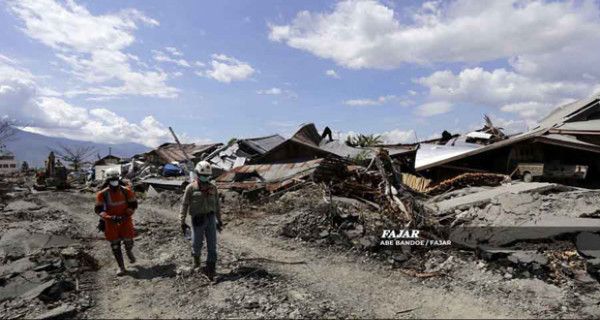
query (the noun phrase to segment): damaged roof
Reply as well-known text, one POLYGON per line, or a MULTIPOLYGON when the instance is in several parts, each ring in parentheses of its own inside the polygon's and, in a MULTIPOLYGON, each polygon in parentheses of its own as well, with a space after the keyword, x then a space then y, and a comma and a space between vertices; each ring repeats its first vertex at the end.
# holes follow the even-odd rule
POLYGON ((221 188, 234 188, 248 190, 252 190, 260 188, 264 186, 268 191, 274 191, 293 183, 312 174, 325 159, 316 159, 311 161, 291 163, 272 164, 246 165, 238 167, 224 173, 216 179, 217 186, 221 188))
POLYGON ((418 146, 414 145, 407 146, 403 145, 384 145, 366 148, 348 146, 344 141, 327 139, 323 138, 326 134, 320 135, 313 123, 303 124, 297 132, 289 139, 279 144, 261 157, 256 159, 256 163, 270 163, 294 160, 301 161, 325 157, 337 157, 347 159, 355 158, 361 156, 367 159, 372 158, 380 147, 386 149, 392 157, 407 154, 413 153, 417 150, 418 146))
POLYGON ((286 140, 264 154, 256 160, 256 163, 268 163, 288 161, 290 160, 301 161, 321 158, 333 155, 333 156, 337 156, 336 154, 320 148, 319 144, 321 140, 321 136, 318 132, 314 124, 311 123, 302 125, 298 131, 289 139, 286 140))
POLYGON ((285 138, 284 138, 278 134, 273 135, 261 137, 244 139, 238 140, 238 144, 240 144, 252 150, 257 154, 263 154, 267 152, 275 147, 285 141, 285 138))
POLYGON ((178 162, 182 162, 186 160, 183 150, 190 157, 194 158, 205 152, 209 152, 213 150, 222 145, 221 143, 212 144, 198 145, 193 143, 187 144, 182 144, 182 149, 175 143, 164 143, 157 148, 152 150, 145 154, 150 157, 156 156, 161 163, 178 162))
POLYGON ((322 139, 321 135, 318 132, 315 125, 311 123, 301 125, 300 129, 293 135, 291 139, 306 144, 314 146, 319 146, 322 139))
POLYGON ((600 135, 600 119, 593 119, 595 120, 580 121, 568 122, 550 129, 550 132, 555 133, 562 133, 567 134, 571 133, 575 134, 600 135))
POLYGON ((560 106, 555 109, 548 115, 539 122, 539 126, 535 128, 550 128, 568 122, 575 121, 579 121, 575 118, 580 115, 593 108, 599 104, 600 98, 600 94, 596 94, 588 98, 579 100, 571 103, 560 106))
POLYGON ((362 154, 366 158, 371 158, 375 155, 375 151, 368 148, 360 148, 348 146, 345 142, 337 140, 329 141, 325 140, 320 143, 319 147, 324 150, 332 153, 343 158, 354 158, 362 154))
POLYGON ((530 139, 536 142, 557 145, 564 147, 600 153, 600 145, 595 144, 578 139, 576 135, 600 134, 600 94, 558 107, 542 120, 539 125, 530 131, 510 137, 504 140, 483 146, 474 145, 470 148, 464 144, 457 146, 431 146, 424 144, 417 153, 416 170, 420 171, 485 152, 497 149, 530 139))

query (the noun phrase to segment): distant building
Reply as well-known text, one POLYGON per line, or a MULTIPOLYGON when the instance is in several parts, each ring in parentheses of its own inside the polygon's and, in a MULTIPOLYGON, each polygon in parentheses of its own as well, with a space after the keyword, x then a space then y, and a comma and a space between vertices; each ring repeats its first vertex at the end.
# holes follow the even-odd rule
POLYGON ((16 172, 20 170, 17 167, 17 163, 13 154, 10 152, 6 150, 2 149, 0 149, 0 174, 6 174, 16 172))
POLYGON ((101 158, 94 163, 94 166, 103 165, 111 165, 118 164, 121 160, 122 159, 118 157, 110 154, 106 156, 102 158, 101 158))

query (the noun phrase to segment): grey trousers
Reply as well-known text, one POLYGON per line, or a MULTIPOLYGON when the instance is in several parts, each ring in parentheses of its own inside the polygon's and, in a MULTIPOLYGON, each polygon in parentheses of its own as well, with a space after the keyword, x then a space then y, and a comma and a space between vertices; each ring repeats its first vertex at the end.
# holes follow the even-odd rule
POLYGON ((217 262, 217 230, 216 226, 217 222, 215 213, 211 213, 201 218, 199 217, 192 217, 192 256, 201 256, 201 252, 203 245, 204 238, 206 237, 207 247, 207 262, 217 262))

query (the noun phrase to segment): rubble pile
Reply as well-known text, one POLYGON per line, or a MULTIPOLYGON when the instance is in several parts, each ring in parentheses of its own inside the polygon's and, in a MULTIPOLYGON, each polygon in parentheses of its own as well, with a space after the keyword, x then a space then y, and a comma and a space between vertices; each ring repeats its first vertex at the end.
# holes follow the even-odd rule
POLYGON ((503 183, 510 182, 510 177, 502 174, 486 173, 464 173, 453 178, 446 180, 426 189, 425 193, 432 196, 438 195, 453 190, 460 189, 471 186, 498 186, 503 183))
POLYGON ((89 273, 98 269, 97 262, 87 253, 89 249, 73 237, 77 230, 68 230, 69 222, 65 212, 42 207, 26 196, 12 201, 0 211, 0 225, 3 231, 0 240, 0 304, 0 318, 36 317, 46 319, 72 316, 91 306, 92 302, 89 292, 94 285, 89 273))

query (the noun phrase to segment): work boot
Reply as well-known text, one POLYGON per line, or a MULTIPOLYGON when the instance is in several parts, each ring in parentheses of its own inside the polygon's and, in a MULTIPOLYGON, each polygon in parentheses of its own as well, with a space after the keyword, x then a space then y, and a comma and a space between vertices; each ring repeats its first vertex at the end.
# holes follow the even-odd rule
POLYGON ((127 250, 126 251, 126 252, 128 259, 131 264, 134 264, 136 261, 136 259, 131 249, 127 250))
POLYGON ((121 276, 126 274, 126 268, 125 268, 123 256, 121 248, 120 243, 114 243, 116 244, 111 244, 112 251, 118 265, 118 266, 117 276, 121 276))
POLYGON ((126 254, 130 263, 133 264, 136 262, 136 259, 133 253, 133 240, 126 240, 124 241, 126 252, 126 254))
POLYGON ((200 256, 193 256, 193 267, 195 270, 200 269, 200 256))
POLYGON ((207 262, 206 265, 206 270, 205 268, 206 275, 210 281, 214 281, 215 276, 216 272, 216 262, 207 262))

